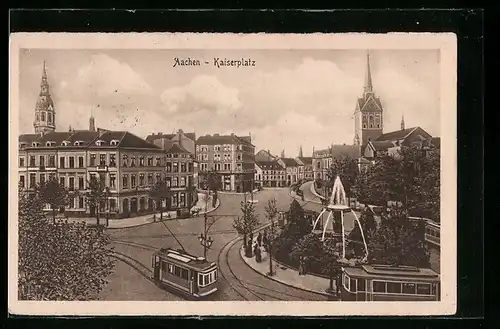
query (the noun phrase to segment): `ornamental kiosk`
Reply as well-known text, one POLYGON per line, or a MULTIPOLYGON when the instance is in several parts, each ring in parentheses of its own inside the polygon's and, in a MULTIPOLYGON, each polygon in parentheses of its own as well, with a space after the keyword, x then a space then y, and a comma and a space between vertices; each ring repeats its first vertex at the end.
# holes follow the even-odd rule
POLYGON ((342 268, 342 301, 440 301, 440 275, 428 268, 420 268, 404 266, 378 265, 363 265, 356 267, 346 267, 342 268))

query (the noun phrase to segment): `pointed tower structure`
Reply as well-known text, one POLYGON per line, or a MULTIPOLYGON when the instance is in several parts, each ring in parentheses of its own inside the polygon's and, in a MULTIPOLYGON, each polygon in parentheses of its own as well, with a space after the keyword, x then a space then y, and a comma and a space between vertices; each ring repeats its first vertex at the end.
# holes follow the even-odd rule
POLYGON ((285 151, 284 148, 281 152, 281 156, 279 157, 284 158, 285 158, 285 151))
POLYGON ((45 61, 43 63, 42 79, 41 80, 40 91, 38 99, 36 103, 35 112, 34 129, 36 133, 46 134, 46 133, 55 131, 56 126, 55 125, 55 110, 53 102, 51 98, 49 85, 47 77, 45 61))
POLYGON ((376 140, 383 132, 383 108, 380 99, 375 96, 372 78, 372 73, 369 53, 367 53, 366 62, 366 67, 365 80, 362 97, 358 98, 355 109, 354 116, 354 145, 366 145, 371 140, 376 140))
POLYGON ((303 154, 302 145, 300 145, 299 152, 298 158, 299 157, 303 157, 303 154))
POLYGON ((405 129, 404 114, 403 112, 401 120, 401 130, 405 130, 405 129))

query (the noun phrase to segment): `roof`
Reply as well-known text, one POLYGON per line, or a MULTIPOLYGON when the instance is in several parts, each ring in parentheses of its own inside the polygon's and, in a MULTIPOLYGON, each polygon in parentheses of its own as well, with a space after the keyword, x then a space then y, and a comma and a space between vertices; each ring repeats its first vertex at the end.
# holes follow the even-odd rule
POLYGON ((279 169, 283 170, 283 167, 276 161, 255 161, 255 164, 259 166, 262 169, 279 169))
POLYGON ((26 143, 30 145, 31 145, 31 143, 40 137, 40 134, 22 134, 20 135, 19 136, 19 143, 26 143))
POLYGON ((106 146, 110 146, 118 148, 133 148, 156 149, 161 150, 161 148, 156 145, 145 140, 131 133, 124 131, 105 131, 88 146, 93 147, 100 147, 95 144, 98 140, 104 141, 106 144, 106 146), (110 141, 117 140, 119 144, 115 145, 110 145, 110 141))
POLYGON ((199 145, 215 145, 230 144, 234 145, 245 144, 253 146, 250 141, 249 136, 239 137, 234 134, 228 135, 223 135, 215 134, 213 135, 209 135, 201 136, 197 139, 196 143, 199 145))
POLYGON ((269 151, 263 150, 259 150, 255 155, 255 161, 273 161, 277 158, 276 157, 272 155, 269 151))
POLYGON ((161 248, 161 249, 154 253, 161 257, 172 259, 183 265, 201 270, 207 269, 212 267, 216 265, 215 263, 207 261, 205 258, 192 255, 182 250, 178 249, 165 248, 161 248))
POLYGON ((286 167, 292 167, 297 166, 299 165, 295 159, 291 158, 280 158, 280 160, 284 163, 286 167))
POLYGON ((370 141, 370 142, 376 151, 386 151, 390 148, 394 147, 394 145, 392 141, 370 141))
POLYGON ((79 141, 84 143, 79 145, 82 146, 87 146, 95 140, 99 135, 99 133, 94 131, 84 130, 80 130, 82 131, 76 131, 70 136, 66 139, 69 141, 74 145, 74 142, 79 141))
POLYGON ((330 149, 330 153, 333 158, 341 157, 342 156, 346 156, 352 158, 359 158, 361 155, 361 146, 357 145, 333 145, 330 149))
POLYGON ((395 131, 383 134, 378 137, 376 141, 388 141, 404 139, 411 133, 419 127, 411 127, 413 128, 409 128, 402 130, 395 131))
MULTIPOLYGON (((149 135, 146 137, 146 141, 150 142, 154 142, 156 140, 163 138, 170 140, 177 136, 178 133, 169 134, 157 133, 158 134, 152 133, 154 134, 149 135)), ((183 131, 179 131, 179 133, 181 133, 188 138, 194 141, 196 140, 196 136, 195 133, 184 133, 183 131)))
POLYGON ((185 149, 185 148, 180 145, 176 143, 175 142, 166 152, 166 153, 185 154, 190 154, 190 152, 185 149))
POLYGON ((435 280, 439 278, 439 274, 428 268, 420 268, 404 266, 376 265, 364 265, 360 267, 345 267, 344 270, 348 275, 367 277, 383 277, 384 279, 407 280, 435 280))
POLYGON ((298 157, 299 160, 305 165, 312 165, 312 162, 313 158, 311 157, 298 157))
POLYGON ((357 102, 358 102, 359 109, 362 110, 363 108, 366 104, 370 98, 374 100, 377 105, 378 105, 380 109, 383 109, 381 102, 379 97, 372 97, 374 96, 370 97, 365 100, 365 98, 358 98, 357 102))

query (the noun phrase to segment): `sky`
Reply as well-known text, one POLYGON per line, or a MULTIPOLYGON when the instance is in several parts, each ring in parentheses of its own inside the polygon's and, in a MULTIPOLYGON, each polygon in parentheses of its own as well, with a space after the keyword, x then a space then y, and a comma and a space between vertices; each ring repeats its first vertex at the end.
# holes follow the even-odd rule
MULTIPOLYGON (((278 155, 284 150, 287 157, 297 156, 300 144, 306 156, 311 156, 312 150, 325 148, 332 144, 352 144, 354 136, 354 124, 353 115, 357 98, 362 96, 366 66, 366 50, 107 50, 73 50, 23 49, 20 54, 19 108, 21 133, 33 133, 34 108, 39 94, 43 61, 45 61, 50 90, 56 111, 56 131, 67 131, 70 126, 75 129, 87 129, 89 116, 94 115, 97 127, 113 130, 127 130, 143 138, 154 132, 171 133, 181 128, 186 132, 195 132, 197 136, 216 133, 223 134, 251 135, 257 150, 264 149, 278 155), (251 67, 217 67, 213 65, 214 58, 233 60, 248 59, 256 63, 251 67), (182 59, 198 59, 202 62, 210 62, 201 66, 173 66, 175 57, 182 59)), ((384 132, 398 130, 403 113, 407 127, 419 126, 434 136, 440 136, 439 82, 439 50, 370 50, 370 60, 374 92, 381 100, 384 110, 384 132)))

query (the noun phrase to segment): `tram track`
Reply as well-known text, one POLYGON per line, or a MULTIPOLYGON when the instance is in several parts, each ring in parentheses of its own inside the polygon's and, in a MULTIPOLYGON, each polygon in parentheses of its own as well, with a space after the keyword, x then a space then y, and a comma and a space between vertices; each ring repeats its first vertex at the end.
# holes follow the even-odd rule
POLYGON ((113 251, 111 251, 109 256, 114 258, 122 262, 136 270, 138 273, 149 281, 153 283, 155 283, 152 277, 152 271, 145 265, 139 261, 125 254, 119 252, 113 251))
MULTIPOLYGON (((172 235, 170 234, 157 234, 155 235, 128 235, 125 237, 130 238, 160 238, 172 237, 172 235)), ((235 233, 237 232, 233 229, 229 229, 225 230, 215 231, 210 231, 210 235, 218 235, 235 233)), ((199 233, 195 233, 190 232, 186 233, 177 233, 174 235, 178 237, 199 236, 199 233)))

